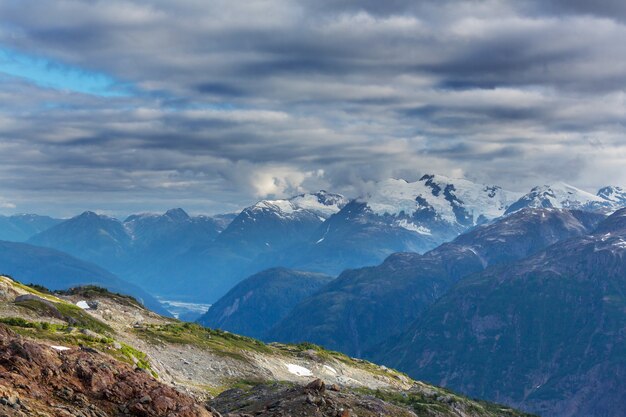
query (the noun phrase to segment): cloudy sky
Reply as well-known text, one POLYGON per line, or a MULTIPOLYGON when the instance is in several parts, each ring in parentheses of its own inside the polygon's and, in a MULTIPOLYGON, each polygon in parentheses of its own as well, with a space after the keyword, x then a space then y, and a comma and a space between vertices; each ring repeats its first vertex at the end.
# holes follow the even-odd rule
POLYGON ((561 180, 591 191, 604 184, 626 184, 626 3, 622 1, 554 1, 257 0, 0 0, 0 213, 31 211, 66 216, 88 209, 120 215, 138 211, 158 211, 179 205, 193 212, 212 213, 235 210, 263 197, 279 197, 322 188, 356 196, 374 181, 390 177, 414 179, 427 172, 463 177, 524 191, 531 185, 561 180))

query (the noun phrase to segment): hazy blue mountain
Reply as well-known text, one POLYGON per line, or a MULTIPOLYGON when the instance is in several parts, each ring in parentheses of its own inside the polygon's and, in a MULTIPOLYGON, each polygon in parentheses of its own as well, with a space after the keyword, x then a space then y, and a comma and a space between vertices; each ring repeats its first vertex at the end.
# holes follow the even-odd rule
POLYGON ((46 216, 42 216, 34 214, 16 214, 18 215, 6 216, 0 216, 0 240, 22 242, 27 240, 34 235, 43 231, 63 221, 46 216))
POLYGON ((161 268, 168 271, 167 276, 156 271, 147 275, 146 279, 157 291, 173 294, 177 297, 205 302, 215 302, 241 280, 255 273, 268 268, 282 265, 278 260, 282 254, 289 252, 301 242, 306 241, 325 220, 342 209, 348 201, 341 195, 321 191, 313 194, 304 194, 283 200, 263 200, 245 209, 208 245, 199 245, 170 260, 161 268), (181 280, 185 282, 184 287, 178 284, 181 280))
POLYGON ((166 273, 167 261, 195 247, 205 247, 211 244, 228 222, 226 215, 217 220, 207 216, 189 216, 183 209, 172 209, 163 214, 142 214, 132 215, 123 221, 91 212, 87 212, 58 224, 32 237, 29 243, 61 250, 81 259, 95 263, 139 285, 149 285, 151 276, 166 273))
POLYGON ((168 210, 165 214, 143 214, 130 216, 124 221, 123 225, 130 236, 134 253, 139 254, 147 252, 151 255, 165 255, 169 256, 182 252, 191 247, 208 245, 217 237, 223 228, 223 223, 208 216, 199 216, 191 217, 181 208, 168 210))
POLYGON ((345 271, 335 280, 314 295, 304 300, 269 333, 269 338, 276 341, 293 342, 310 341, 351 355, 362 356, 369 349, 396 333, 403 331, 419 314, 422 310, 433 303, 460 279, 472 273, 480 272, 487 266, 522 258, 558 241, 586 233, 597 225, 605 216, 592 213, 552 209, 527 209, 496 220, 490 224, 479 226, 454 240, 422 255, 407 253, 394 254, 378 266, 345 271), (326 314, 316 314, 321 311, 326 314))
POLYGON ((140 288, 121 279, 100 267, 94 264, 80 260, 65 253, 52 249, 14 242, 0 241, 0 273, 12 276, 23 283, 32 283, 42 285, 52 290, 69 288, 84 285, 97 285, 119 293, 132 295, 140 301, 147 307, 162 314, 168 314, 157 300, 140 288))
POLYGON ((120 266, 128 260, 131 243, 131 238, 121 222, 116 219, 88 211, 62 222, 30 238, 27 243, 56 249, 68 253, 81 259, 95 263, 107 269, 117 272, 121 270, 120 266))
POLYGON ((549 417, 598 416, 621 416, 626 406, 626 314, 626 209, 622 209, 603 221, 593 233, 557 243, 534 255, 509 265, 490 268, 479 274, 465 278, 437 302, 424 311, 408 330, 375 354, 389 365, 398 367, 412 376, 477 396, 513 405, 549 417))
POLYGON ((264 339, 266 332, 289 313, 292 308, 305 298, 311 295, 334 278, 327 275, 291 270, 283 268, 272 268, 258 273, 242 281, 238 284, 212 306, 207 313, 200 318, 198 322, 208 327, 217 328, 260 339, 264 339))

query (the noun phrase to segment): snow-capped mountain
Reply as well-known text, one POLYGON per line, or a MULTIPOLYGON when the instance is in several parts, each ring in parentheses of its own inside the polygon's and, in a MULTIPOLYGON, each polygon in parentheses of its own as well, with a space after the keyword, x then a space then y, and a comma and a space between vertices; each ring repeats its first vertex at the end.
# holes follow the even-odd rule
POLYGON ((612 192, 608 186, 600 190, 597 195, 592 194, 560 181, 551 185, 538 186, 531 189, 531 191, 523 196, 517 201, 510 205, 505 214, 509 214, 526 207, 537 208, 557 208, 576 209, 588 211, 614 211, 623 205, 608 199, 604 195, 616 197, 617 199, 618 195, 615 191, 622 190, 615 186, 612 192), (602 190, 605 190, 603 195, 601 195, 602 190))
POLYGON ((626 206, 626 190, 618 186, 607 186, 602 188, 598 191, 597 196, 602 198, 615 204, 621 206, 626 206))
POLYGON ((361 198, 371 212, 379 216, 386 217, 391 224, 423 234, 431 234, 431 223, 445 223, 463 228, 482 223, 500 216, 505 212, 508 206, 518 198, 519 194, 504 190, 500 187, 475 183, 465 179, 454 179, 439 175, 424 175, 419 181, 410 182, 400 179, 391 179, 378 183, 374 191, 361 198))
POLYGON ((338 194, 329 193, 323 190, 317 193, 299 195, 289 199, 277 200, 263 200, 243 210, 220 235, 217 240, 230 246, 243 246, 258 253, 271 248, 277 248, 298 241, 303 241, 321 224, 332 215, 339 212, 348 202, 346 198, 338 194))
POLYGON ((377 264, 394 252, 426 252, 442 243, 453 239, 467 229, 500 216, 504 213, 509 204, 518 198, 519 194, 507 191, 499 187, 479 184, 463 179, 453 179, 438 175, 424 175, 419 181, 411 182, 401 179, 390 179, 377 183, 369 193, 351 202, 323 223, 312 236, 305 247, 297 247, 278 261, 278 265, 333 274, 339 273, 345 269, 377 264))
POLYGON ((264 200, 260 201, 254 205, 243 210, 242 214, 245 213, 250 217, 254 217, 255 214, 261 212, 270 213, 278 217, 287 219, 305 215, 313 214, 319 217, 321 221, 340 211, 349 201, 343 195, 330 193, 322 190, 316 193, 302 194, 288 199, 276 200, 264 200))

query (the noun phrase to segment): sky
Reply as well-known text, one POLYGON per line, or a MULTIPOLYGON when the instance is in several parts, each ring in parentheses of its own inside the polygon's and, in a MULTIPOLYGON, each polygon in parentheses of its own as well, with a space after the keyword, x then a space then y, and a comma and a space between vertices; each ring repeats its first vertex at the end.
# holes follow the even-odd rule
POLYGON ((604 185, 626 185, 626 3, 622 1, 550 0, 539 1, 271 0, 0 0, 0 213, 34 212, 66 217, 88 209, 115 215, 182 207, 194 213, 232 212, 263 198, 279 198, 324 188, 356 198, 374 182, 391 177, 415 180, 425 173, 437 173, 525 191, 534 185, 563 181, 592 192, 604 185))

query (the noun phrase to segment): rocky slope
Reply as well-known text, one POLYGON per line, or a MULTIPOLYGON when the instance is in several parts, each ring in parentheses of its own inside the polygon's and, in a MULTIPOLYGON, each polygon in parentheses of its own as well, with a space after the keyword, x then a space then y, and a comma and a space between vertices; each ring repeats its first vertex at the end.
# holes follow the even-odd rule
POLYGON ((223 297, 214 304, 197 322, 203 325, 224 330, 243 335, 263 339, 267 331, 283 318, 302 300, 318 291, 322 287, 334 278, 327 275, 297 271, 281 268, 273 268, 256 274, 239 283, 223 297))
POLYGON ((587 233, 604 217, 598 214, 550 209, 526 209, 483 226, 477 227, 453 241, 423 255, 406 253, 392 255, 379 266, 346 271, 316 294, 304 300, 269 333, 268 339, 290 342, 308 341, 357 356, 367 355, 369 350, 395 333, 400 333, 416 318, 422 310, 440 297, 456 282, 464 276, 481 271, 487 266, 523 258, 560 240, 587 233))
POLYGON ((550 417, 597 416, 622 416, 626 401, 626 390, 622 382, 626 374, 625 352, 626 310, 626 209, 622 209, 603 221, 593 233, 558 243, 528 258, 504 267, 490 268, 480 274, 466 278, 420 316, 407 331, 378 355, 388 364, 399 367, 414 376, 473 395, 503 402, 550 417))
POLYGON ((411 390, 394 394, 389 392, 366 390, 353 391, 342 389, 336 385, 327 385, 319 379, 311 382, 305 386, 294 386, 282 384, 261 384, 247 390, 233 389, 224 392, 210 402, 211 407, 221 412, 236 411, 230 415, 243 416, 253 415, 263 417, 302 416, 347 417, 353 416, 370 417, 397 417, 472 416, 515 417, 530 416, 505 407, 484 403, 469 401, 450 392, 444 393, 433 390, 426 385, 417 383, 411 390), (431 405, 444 402, 449 406, 436 408, 431 405))
POLYGON ((474 417, 493 416, 520 416, 524 414, 503 407, 474 401, 410 379, 394 371, 310 345, 267 345, 252 339, 181 323, 149 312, 131 298, 113 294, 94 287, 79 289, 65 294, 51 294, 24 286, 6 277, 0 277, 0 322, 12 330, 0 329, 0 409, 8 415, 71 416, 101 417, 112 415, 147 416, 248 416, 252 414, 270 416, 300 415, 305 416, 396 416, 409 415, 474 417))
POLYGON ((214 415, 193 398, 159 382, 148 374, 87 348, 60 350, 41 343, 36 343, 18 336, 4 325, 0 325, 0 414, 8 416, 69 416, 100 417, 119 415, 129 415, 151 417, 171 416, 182 417, 210 417, 214 415))

